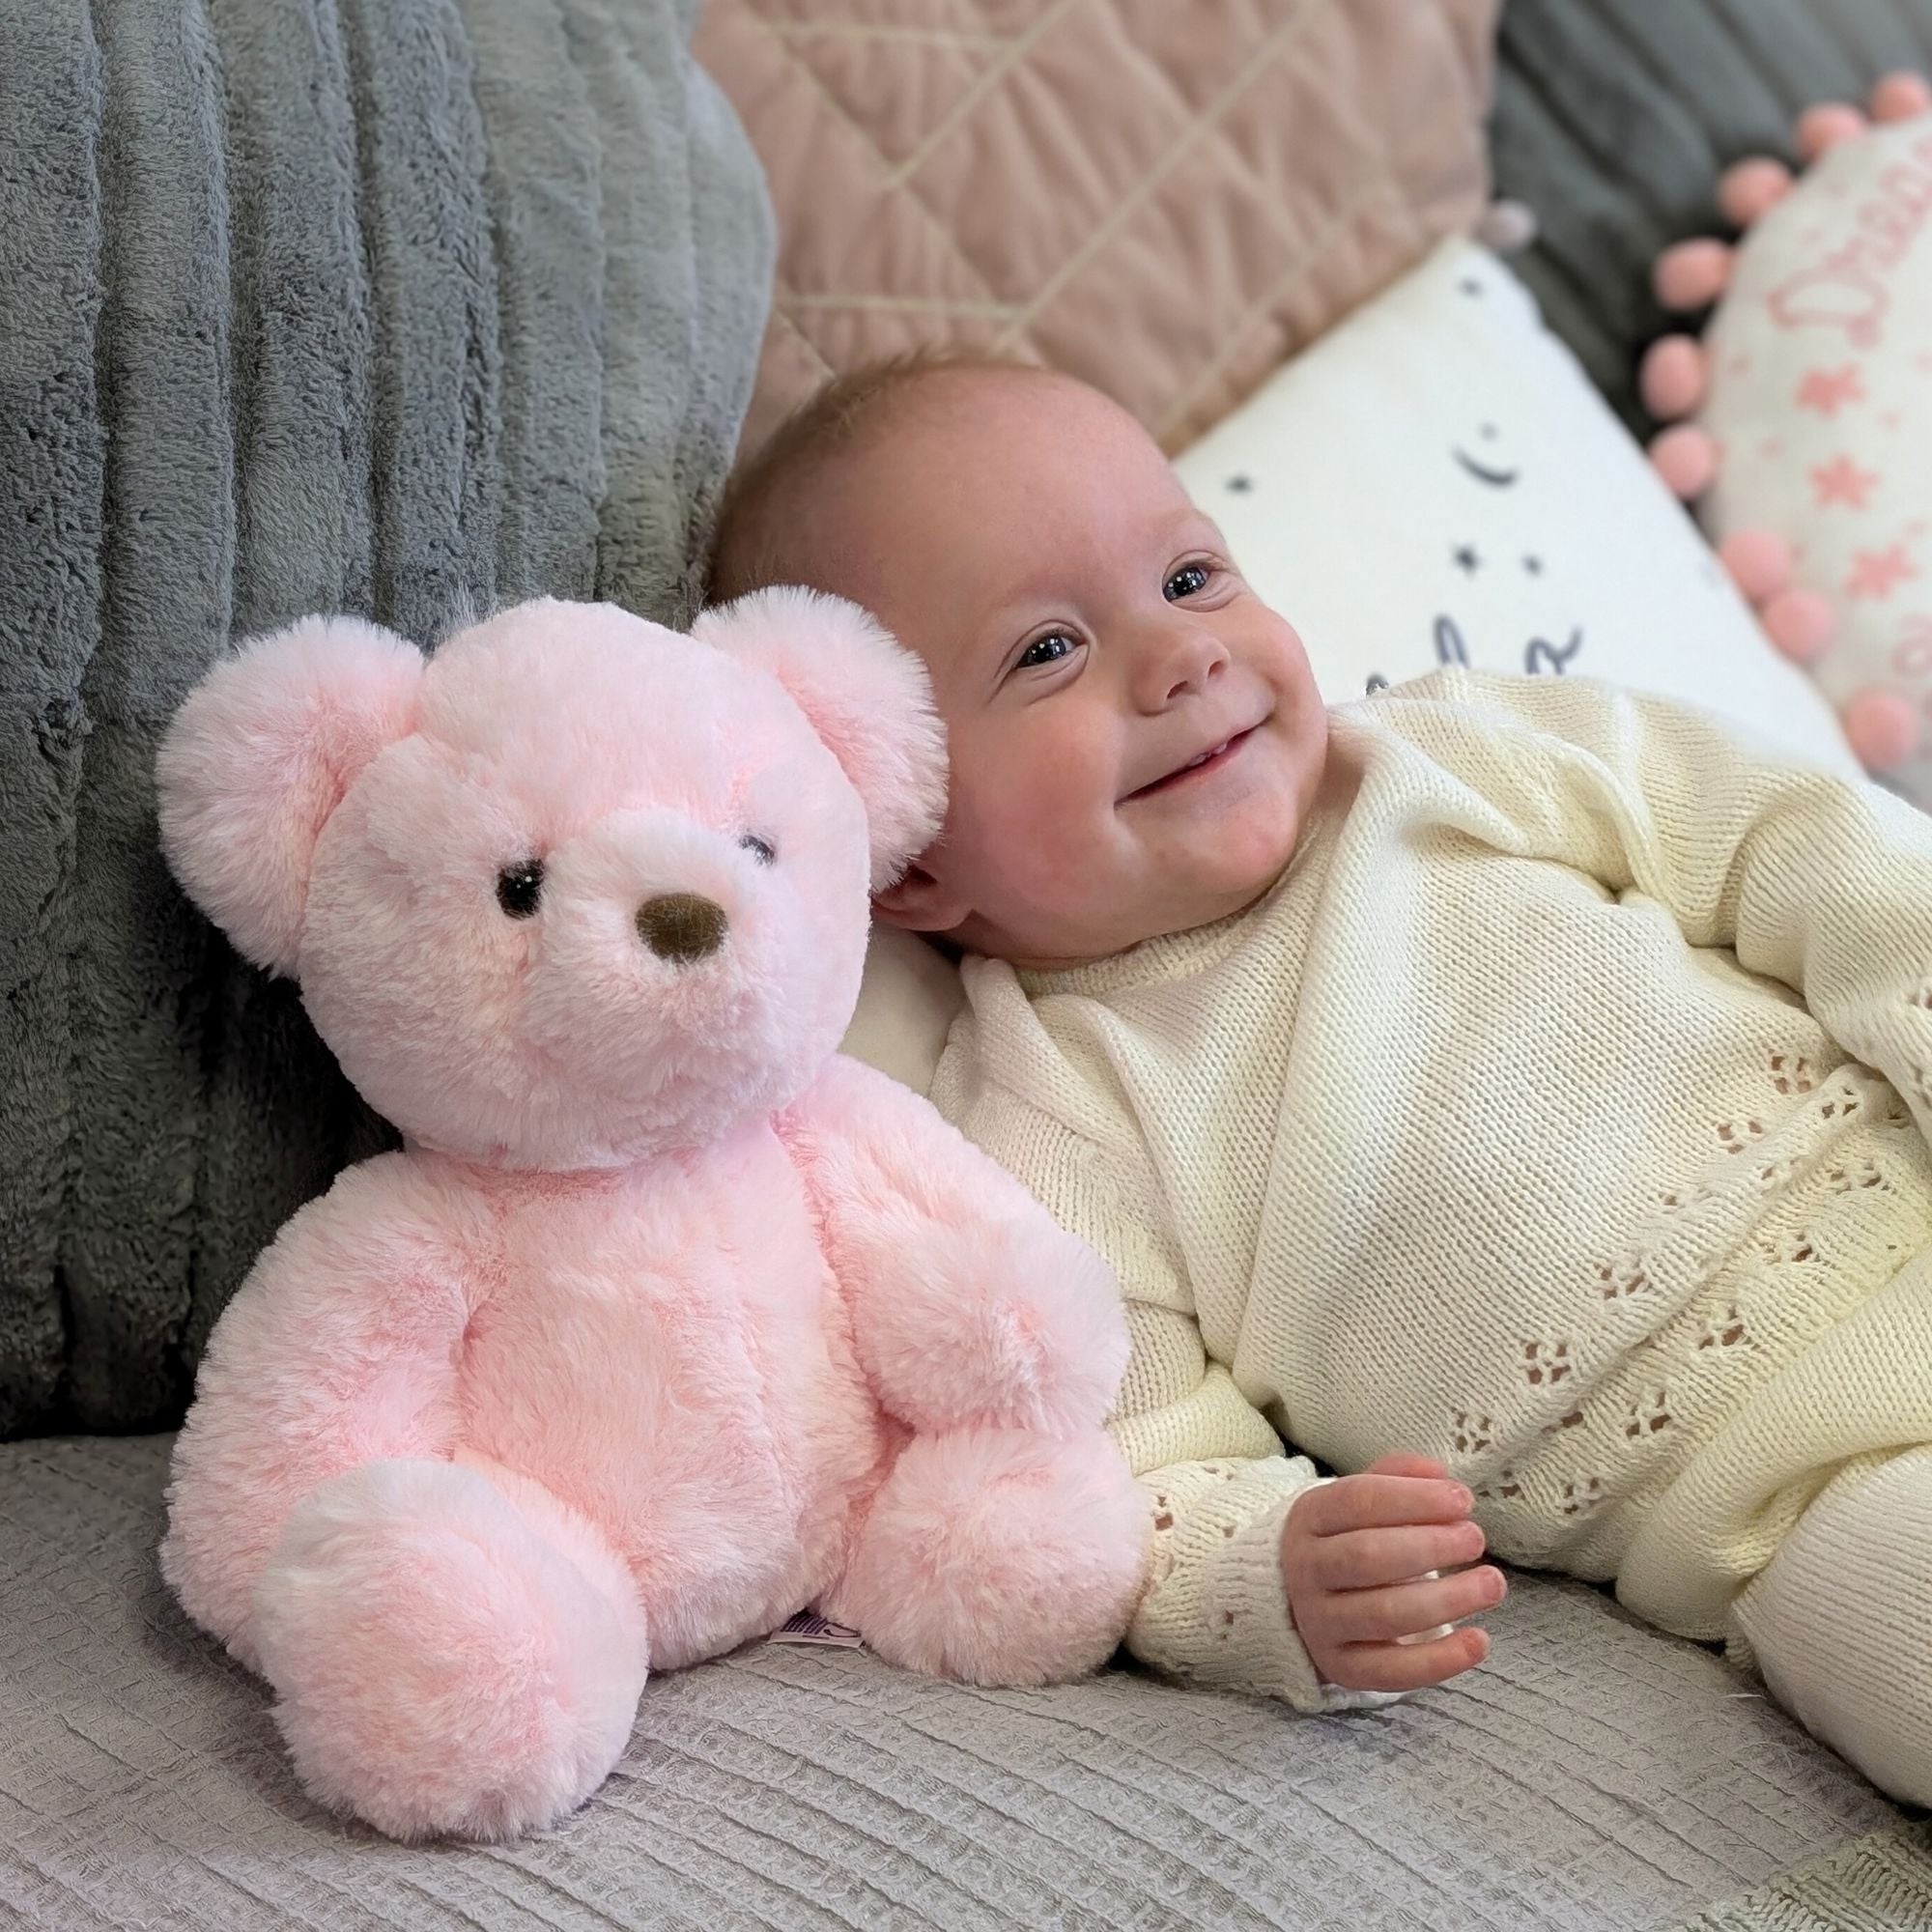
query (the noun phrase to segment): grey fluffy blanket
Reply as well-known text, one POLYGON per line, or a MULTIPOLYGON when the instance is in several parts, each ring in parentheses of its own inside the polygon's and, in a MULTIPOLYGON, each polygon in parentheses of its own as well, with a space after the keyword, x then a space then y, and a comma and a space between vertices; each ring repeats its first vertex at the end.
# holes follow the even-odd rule
POLYGON ((768 292, 771 225, 756 166, 732 117, 686 53, 695 0, 0 0, 0 1433, 153 1425, 180 1414, 211 1322, 260 1246, 339 1164, 379 1139, 310 1033, 291 989, 242 969, 176 894, 156 854, 150 772, 156 735, 185 688, 229 640, 322 608, 367 612, 427 641, 459 608, 540 593, 610 597, 672 624, 690 615, 702 533, 748 396, 768 292))

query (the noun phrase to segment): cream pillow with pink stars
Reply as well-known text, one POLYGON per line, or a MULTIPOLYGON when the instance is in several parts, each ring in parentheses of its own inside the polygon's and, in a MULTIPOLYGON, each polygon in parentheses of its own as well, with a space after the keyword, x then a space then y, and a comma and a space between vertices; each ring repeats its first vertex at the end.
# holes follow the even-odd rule
POLYGON ((1775 161, 1747 162, 1725 177, 1720 200, 1747 232, 1737 246, 1693 242, 1659 263, 1659 292, 1671 306, 1689 307, 1719 298, 1701 345, 1674 337, 1655 348, 1643 373, 1646 398, 1659 414, 1688 418, 1653 445, 1660 469, 1698 510, 1776 641, 1811 669, 1866 765, 1921 804, 1932 805, 1932 115, 1923 82, 1895 75, 1873 96, 1874 124, 1845 105, 1815 109, 1800 124, 1799 145, 1815 163, 1799 179, 1775 161))

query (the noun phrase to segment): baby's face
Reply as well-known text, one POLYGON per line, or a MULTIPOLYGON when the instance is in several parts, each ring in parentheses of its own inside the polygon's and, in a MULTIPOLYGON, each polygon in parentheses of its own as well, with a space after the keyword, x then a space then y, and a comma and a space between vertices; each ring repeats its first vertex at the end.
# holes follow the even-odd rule
POLYGON ((1155 935, 1192 928, 1241 909, 1284 869, 1323 770, 1328 723, 1296 633, 1236 575, 1216 526, 1193 507, 1158 448, 1122 410, 1071 381, 1021 373, 962 370, 935 373, 887 408, 804 508, 799 531, 813 581, 867 606, 928 665, 950 738, 950 810, 939 841, 879 907, 885 917, 1025 964, 1057 965, 1105 956, 1155 935))

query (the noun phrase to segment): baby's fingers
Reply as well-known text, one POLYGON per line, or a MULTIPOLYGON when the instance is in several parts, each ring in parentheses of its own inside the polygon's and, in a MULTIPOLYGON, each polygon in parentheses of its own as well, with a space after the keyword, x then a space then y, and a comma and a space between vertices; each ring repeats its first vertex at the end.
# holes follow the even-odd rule
POLYGON ((1306 1533, 1316 1536, 1343 1534, 1366 1527, 1454 1521, 1468 1516, 1472 1499, 1466 1488, 1457 1483, 1384 1474, 1361 1474, 1309 1490, 1296 1499, 1293 1519, 1306 1533))
POLYGON ((1449 1577, 1346 1593, 1330 1600, 1332 1634, 1345 1643, 1390 1640, 1429 1631, 1494 1607, 1506 1596, 1506 1581, 1497 1569, 1487 1565, 1449 1577))
POLYGON ((1364 1474, 1441 1480, 1448 1480, 1448 1468, 1441 1461, 1407 1452, 1398 1452, 1381 1458, 1368 1467, 1364 1474))
POLYGON ((1487 1542, 1479 1525, 1467 1520, 1447 1524, 1361 1530, 1311 1540, 1305 1559, 1305 1574, 1317 1585, 1331 1591, 1360 1590, 1403 1582, 1476 1561, 1483 1553, 1487 1542))
POLYGON ((1343 1646, 1327 1674, 1329 1681, 1345 1689, 1395 1692, 1414 1690, 1444 1682, 1481 1663, 1489 1653, 1490 1639, 1483 1630, 1469 1628, 1419 1644, 1367 1643, 1343 1646))

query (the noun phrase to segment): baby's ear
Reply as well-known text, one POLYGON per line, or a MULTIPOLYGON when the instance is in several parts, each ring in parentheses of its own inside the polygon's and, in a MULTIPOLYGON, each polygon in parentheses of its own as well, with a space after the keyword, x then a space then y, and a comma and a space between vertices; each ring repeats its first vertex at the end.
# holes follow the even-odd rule
POLYGON ((415 647, 377 625, 352 617, 311 617, 250 644, 212 668, 183 703, 160 744, 156 764, 161 843, 170 865, 192 898, 253 963, 286 974, 296 967, 313 853, 322 830, 356 777, 384 746, 412 730, 424 661, 415 647))
POLYGON ((944 735, 924 668, 867 613, 847 601, 791 585, 754 592, 698 616, 693 635, 779 678, 838 759, 865 803, 870 828, 872 889, 877 893, 896 880, 910 860, 929 845, 945 813, 947 775, 944 735))

